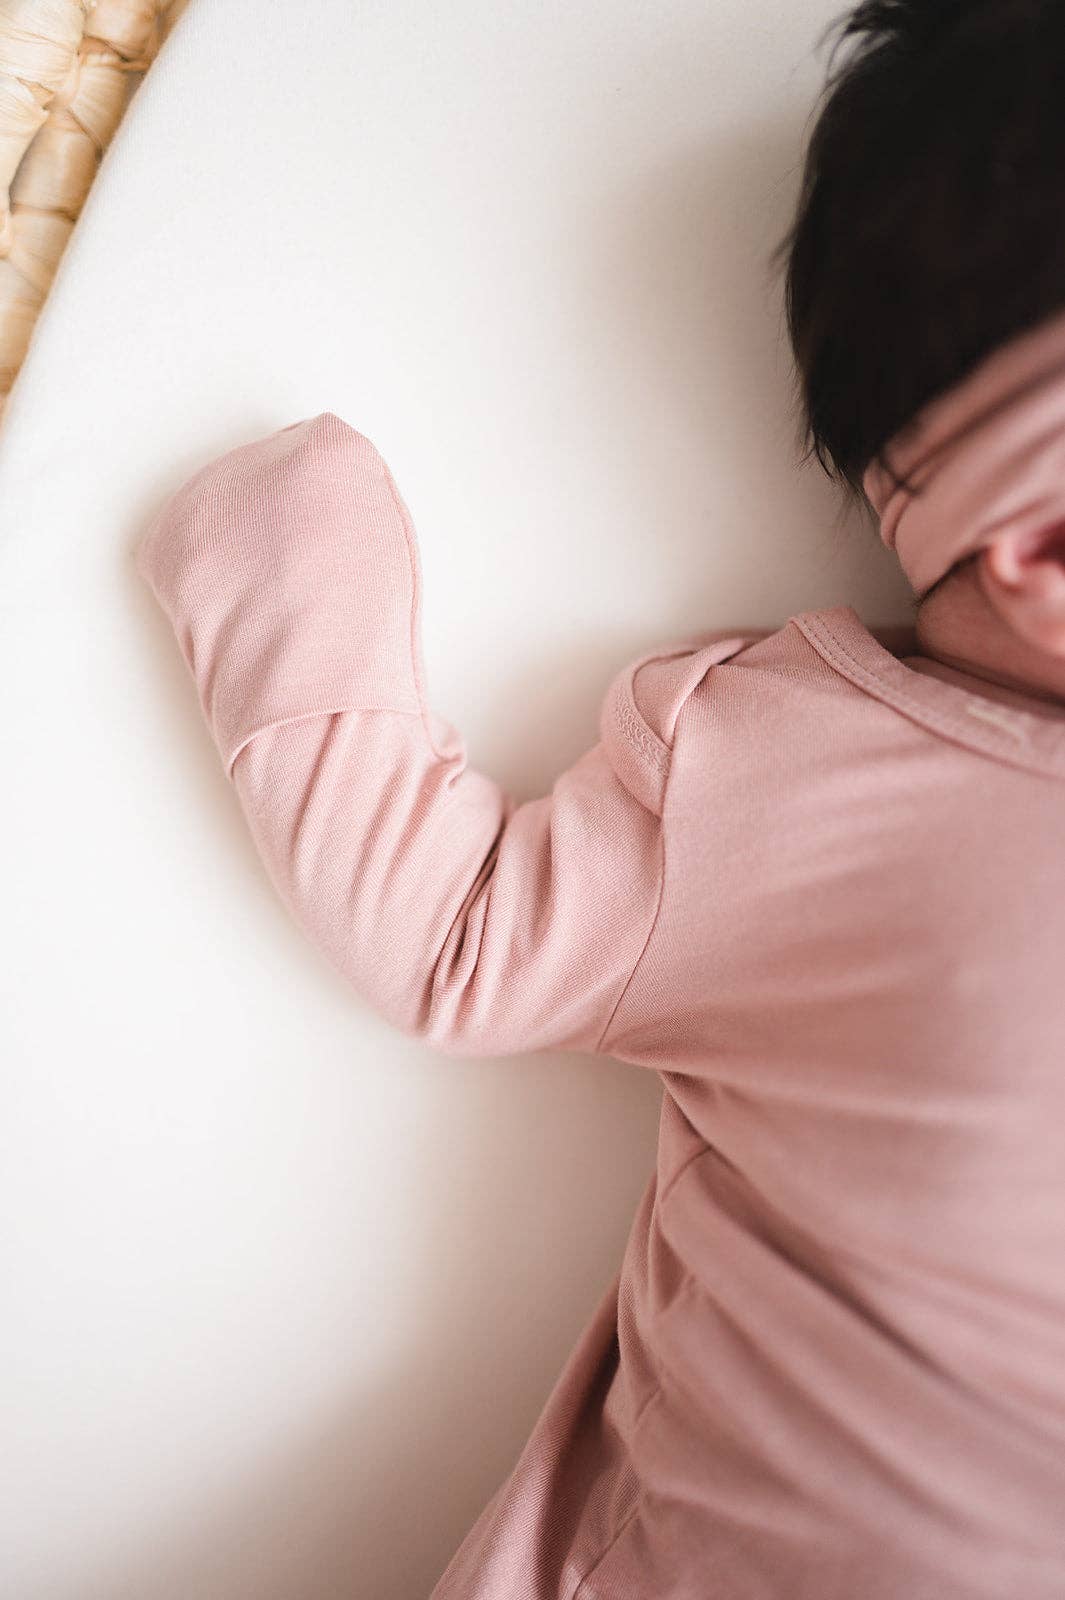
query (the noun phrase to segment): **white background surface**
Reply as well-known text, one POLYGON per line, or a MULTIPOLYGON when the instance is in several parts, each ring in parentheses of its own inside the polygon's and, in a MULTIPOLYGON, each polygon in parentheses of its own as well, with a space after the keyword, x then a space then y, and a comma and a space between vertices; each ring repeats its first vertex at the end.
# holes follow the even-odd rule
POLYGON ((578 1333, 614 1272, 654 1158, 660 1085, 631 1066, 577 1056, 456 1062, 393 1033, 292 927, 260 868, 165 620, 131 567, 149 513, 209 456, 326 408, 370 435, 391 465, 418 528, 425 583, 423 638, 431 701, 463 730, 472 760, 530 798, 593 742, 609 676, 638 653, 698 629, 776 625, 798 610, 849 601, 870 624, 907 620, 906 588, 866 527, 836 522, 836 498, 815 467, 798 470, 779 294, 765 260, 791 215, 804 124, 822 74, 813 44, 838 7, 821 0, 543 0, 421 0, 193 0, 122 124, 73 238, 0 431, 0 681, 4 686, 2 1058, 2 1595, 13 1600, 409 1600, 427 1594, 482 1506, 510 1469, 578 1333))

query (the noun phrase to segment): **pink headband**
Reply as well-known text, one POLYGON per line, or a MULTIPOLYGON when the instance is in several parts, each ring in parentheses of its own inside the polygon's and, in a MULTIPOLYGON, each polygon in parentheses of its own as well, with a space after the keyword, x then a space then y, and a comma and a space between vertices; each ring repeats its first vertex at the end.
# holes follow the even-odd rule
POLYGON ((895 486, 889 474, 874 461, 865 473, 862 487, 880 518, 880 537, 895 553, 919 599, 960 559, 988 545, 1007 528, 1028 534, 1065 519, 1065 313, 1060 313, 996 349, 953 388, 933 398, 888 444, 885 454, 896 474, 920 488, 918 496, 895 486))

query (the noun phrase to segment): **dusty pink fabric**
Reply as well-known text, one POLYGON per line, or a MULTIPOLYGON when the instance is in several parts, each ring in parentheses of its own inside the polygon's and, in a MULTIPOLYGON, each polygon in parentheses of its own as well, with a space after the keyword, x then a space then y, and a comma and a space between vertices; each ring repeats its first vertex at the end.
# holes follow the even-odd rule
POLYGON ((1042 322, 991 352, 957 385, 935 397, 889 443, 885 452, 890 472, 876 459, 866 472, 862 486, 878 515, 881 539, 896 552, 917 596, 922 597, 956 562, 991 543, 1005 528, 1028 535, 1065 520, 1065 317, 1064 313, 1042 322))
POLYGON ((800 614, 766 638, 700 634, 643 655, 616 674, 603 698, 598 741, 540 798, 518 805, 493 779, 468 767, 459 734, 428 708, 419 645, 420 572, 411 521, 385 463, 369 440, 328 412, 222 456, 194 477, 159 514, 137 557, 173 625, 210 727, 272 881, 297 919, 372 1006, 440 1051, 465 1055, 558 1049, 611 1055, 659 1073, 663 1090, 659 1151, 623 1258, 520 1455, 433 1589, 434 1600, 1058 1600, 1065 1594, 1065 723, 1042 706, 1017 709, 890 654, 847 605, 800 614))

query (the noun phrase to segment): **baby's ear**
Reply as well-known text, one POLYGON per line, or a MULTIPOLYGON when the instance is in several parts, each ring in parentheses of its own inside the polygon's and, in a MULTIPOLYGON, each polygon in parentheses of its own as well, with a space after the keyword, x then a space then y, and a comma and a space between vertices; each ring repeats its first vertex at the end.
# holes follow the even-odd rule
POLYGON ((984 595, 1014 633, 1036 648, 1065 660, 1065 519, 1033 533, 1003 531, 978 556, 977 573, 984 595))

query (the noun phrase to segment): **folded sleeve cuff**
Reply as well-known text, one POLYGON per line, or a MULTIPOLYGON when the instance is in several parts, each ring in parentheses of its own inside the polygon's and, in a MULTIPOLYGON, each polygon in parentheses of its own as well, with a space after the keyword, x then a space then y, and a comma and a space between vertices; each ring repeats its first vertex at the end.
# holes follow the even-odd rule
POLYGON ((420 591, 419 557, 409 514, 383 458, 370 440, 332 413, 324 412, 218 457, 194 476, 164 505, 137 550, 136 565, 170 619, 227 772, 248 740, 266 728, 308 716, 347 710, 384 710, 423 716, 416 648, 420 591))

